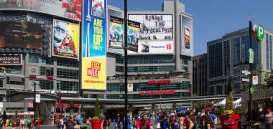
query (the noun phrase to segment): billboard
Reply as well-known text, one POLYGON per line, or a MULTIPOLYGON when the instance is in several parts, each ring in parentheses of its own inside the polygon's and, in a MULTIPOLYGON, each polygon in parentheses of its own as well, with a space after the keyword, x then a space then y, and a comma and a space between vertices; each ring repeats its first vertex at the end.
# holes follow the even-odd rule
POLYGON ((106 89, 106 57, 95 57, 93 58, 86 58, 83 60, 82 61, 82 89, 102 90, 104 90, 106 89))
POLYGON ((0 66, 7 65, 22 65, 22 55, 20 54, 0 54, 0 66))
POLYGON ((166 53, 173 53, 174 51, 174 49, 173 42, 159 41, 152 41, 146 42, 148 41, 140 41, 139 44, 139 53, 155 54, 166 53))
POLYGON ((53 37, 52 41, 53 45, 52 46, 53 50, 52 51, 54 56, 69 58, 73 58, 78 59, 79 57, 79 42, 80 28, 78 24, 73 23, 55 19, 53 21, 53 37))
POLYGON ((93 11, 91 13, 92 15, 97 17, 104 18, 105 16, 105 0, 92 0, 92 5, 91 3, 92 7, 91 11, 93 11))
POLYGON ((192 56, 193 54, 193 22, 191 17, 184 15, 182 17, 181 32, 182 36, 181 37, 181 49, 182 55, 192 56))
POLYGON ((35 12, 39 12, 47 14, 53 15, 70 19, 80 21, 81 19, 81 0, 0 0, 0 10, 26 10, 35 12))
POLYGON ((82 24, 82 42, 81 46, 82 66, 81 73, 82 77, 81 82, 82 89, 89 90, 106 90, 106 31, 105 8, 106 4, 106 0, 84 0, 84 4, 82 24), (98 6, 100 7, 95 7, 98 6))
MULTIPOLYGON (((109 35, 109 47, 114 48, 122 48, 123 46, 124 27, 124 26, 122 18, 112 17, 110 18, 109 35)), ((130 21, 128 21, 128 34, 127 43, 128 49, 137 52, 138 50, 138 43, 140 28, 140 24, 136 22, 130 21)))
POLYGON ((38 49, 47 54, 50 53, 51 36, 52 28, 52 19, 49 19, 45 17, 42 17, 38 15, 27 14, 23 15, 21 14, 15 15, 11 15, 1 14, 0 17, 0 48, 5 48, 3 49, 12 48, 21 48, 38 49))
POLYGON ((129 17, 130 20, 140 23, 140 29, 138 43, 138 53, 153 54, 159 54, 174 53, 173 48, 174 44, 173 37, 173 16, 169 14, 130 14, 129 17), (162 46, 167 45, 165 44, 172 44, 167 47, 163 48, 162 46), (147 50, 143 50, 144 47, 147 50), (172 48, 170 50, 169 46, 170 47, 172 48), (157 41, 157 45, 155 44, 157 41), (164 51, 161 50, 164 49, 164 51), (154 47, 149 47, 152 46, 154 47))

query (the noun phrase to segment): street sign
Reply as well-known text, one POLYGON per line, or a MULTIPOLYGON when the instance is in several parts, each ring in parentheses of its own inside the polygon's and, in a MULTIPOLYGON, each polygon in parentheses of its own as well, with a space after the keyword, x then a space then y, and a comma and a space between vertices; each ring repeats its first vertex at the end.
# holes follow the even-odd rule
POLYGON ((249 62, 250 64, 254 63, 254 53, 253 49, 249 48, 248 51, 249 56, 248 59, 249 57, 249 62))
POLYGON ((36 94, 35 97, 36 103, 40 103, 40 94, 36 94))
POLYGON ((248 82, 251 81, 247 78, 242 78, 242 81, 244 82, 248 82))
POLYGON ((258 85, 258 76, 256 75, 254 76, 252 76, 252 84, 254 85, 258 85))
POLYGON ((253 29, 254 29, 256 35, 256 39, 260 42, 263 41, 265 33, 264 32, 264 28, 260 25, 254 25, 253 29))
POLYGON ((246 75, 250 75, 251 73, 247 70, 242 70, 242 74, 246 75))

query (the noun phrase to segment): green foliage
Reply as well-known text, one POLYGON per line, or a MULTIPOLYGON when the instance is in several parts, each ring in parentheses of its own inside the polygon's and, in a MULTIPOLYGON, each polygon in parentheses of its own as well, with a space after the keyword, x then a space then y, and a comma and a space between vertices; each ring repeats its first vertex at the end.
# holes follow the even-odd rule
POLYGON ((96 99, 95 112, 95 117, 100 117, 101 113, 101 107, 98 97, 96 99))
POLYGON ((217 115, 219 116, 223 115, 225 109, 223 108, 225 107, 219 107, 217 111, 217 115))
POLYGON ((233 97, 231 92, 227 97, 226 100, 225 110, 233 110, 233 97))
POLYGON ((237 114, 241 114, 242 112, 241 113, 241 108, 237 108, 233 111, 237 114))

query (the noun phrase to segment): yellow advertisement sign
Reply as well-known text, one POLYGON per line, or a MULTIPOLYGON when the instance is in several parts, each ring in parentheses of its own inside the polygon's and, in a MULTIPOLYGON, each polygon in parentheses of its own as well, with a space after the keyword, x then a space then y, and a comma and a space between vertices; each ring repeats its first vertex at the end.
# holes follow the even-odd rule
POLYGON ((91 57, 93 58, 87 57, 83 57, 82 60, 82 89, 91 90, 106 90, 106 57, 91 57))

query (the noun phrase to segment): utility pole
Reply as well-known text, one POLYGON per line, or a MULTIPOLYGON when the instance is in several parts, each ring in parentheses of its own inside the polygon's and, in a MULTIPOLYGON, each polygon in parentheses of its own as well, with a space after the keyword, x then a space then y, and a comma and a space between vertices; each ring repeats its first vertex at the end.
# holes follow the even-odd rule
POLYGON ((127 64, 128 59, 127 54, 127 39, 128 35, 127 30, 128 25, 127 22, 128 24, 127 16, 128 18, 127 11, 127 0, 124 0, 124 83, 125 95, 124 97, 125 101, 124 118, 125 116, 124 123, 124 129, 128 129, 128 120, 127 116, 128 110, 128 87, 127 89, 128 82, 127 73, 128 75, 127 70, 128 64, 127 64))

